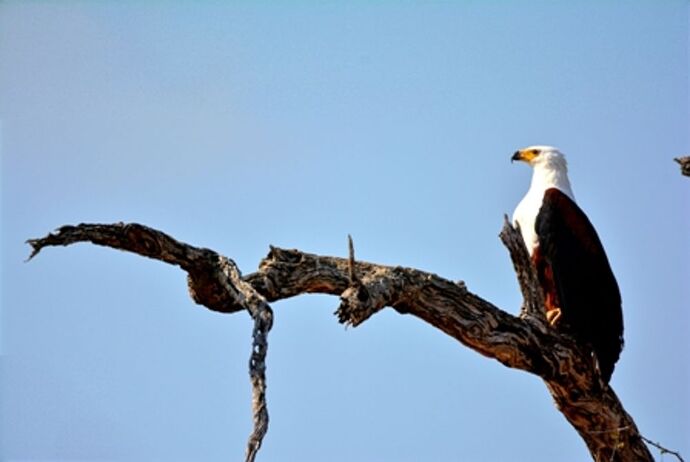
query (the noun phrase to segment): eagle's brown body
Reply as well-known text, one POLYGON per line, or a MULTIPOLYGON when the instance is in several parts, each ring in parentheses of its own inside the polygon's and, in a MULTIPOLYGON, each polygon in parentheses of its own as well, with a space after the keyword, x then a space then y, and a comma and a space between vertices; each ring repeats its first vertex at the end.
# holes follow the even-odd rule
POLYGON ((567 176, 565 160, 560 152, 550 147, 535 147, 519 151, 513 156, 513 160, 524 160, 534 167, 534 175, 530 189, 515 211, 514 219, 520 225, 545 296, 546 316, 550 323, 559 329, 569 332, 595 353, 602 380, 609 381, 623 346, 623 321, 619 288, 598 235, 588 218, 575 202, 567 176))

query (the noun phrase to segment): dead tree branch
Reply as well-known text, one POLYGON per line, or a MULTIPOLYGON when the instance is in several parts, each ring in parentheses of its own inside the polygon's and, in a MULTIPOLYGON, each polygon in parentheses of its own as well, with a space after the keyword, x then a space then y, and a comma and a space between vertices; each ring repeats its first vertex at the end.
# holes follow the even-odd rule
POLYGON ((686 176, 690 176, 690 156, 684 156, 682 157, 676 158, 674 159, 679 165, 680 163, 681 170, 681 174, 686 176))
POLYGON ((642 435, 642 439, 648 444, 658 449, 661 455, 668 454, 672 455, 677 458, 679 462, 684 462, 684 460, 680 454, 678 452, 670 450, 655 442, 648 439, 643 436, 642 435))
POLYGON ((254 387, 255 431, 250 439, 247 460, 253 460, 268 423, 265 409, 263 376, 266 334, 270 328, 272 316, 266 301, 275 301, 306 293, 321 293, 339 296, 341 301, 336 313, 341 323, 357 326, 385 307, 420 318, 472 349, 509 367, 533 373, 543 379, 559 410, 582 437, 595 461, 653 461, 652 457, 632 418, 625 410, 612 389, 601 381, 592 359, 573 339, 550 328, 543 320, 543 298, 519 233, 506 222, 500 236, 511 254, 525 300, 520 318, 509 314, 469 291, 462 282, 452 282, 433 274, 409 268, 385 266, 355 260, 352 246, 349 258, 323 256, 272 247, 267 257, 261 261, 257 272, 242 277, 232 261, 210 250, 184 244, 159 231, 137 224, 94 225, 65 226, 43 238, 27 241, 33 247, 32 258, 47 246, 67 245, 77 242, 89 242, 132 252, 179 266, 188 272, 190 294, 194 300, 212 310, 228 313, 247 309, 255 319, 255 343, 251 364, 255 366, 258 385, 254 387))
MULTIPOLYGON (((266 368, 265 361, 268 347, 267 338, 273 322, 273 312, 263 296, 257 293, 252 286, 243 280, 239 271, 234 262, 223 256, 218 257, 223 274, 227 278, 223 281, 226 286, 228 282, 237 287, 243 298, 240 302, 246 307, 254 321, 252 350, 249 365, 249 371, 252 388, 252 406, 254 426, 248 441, 246 455, 246 462, 254 462, 257 453, 261 446, 264 437, 267 432, 269 419, 266 401, 266 378, 265 374, 266 368)), ((232 287, 227 287, 227 291, 233 291, 232 287)))
POLYGON ((252 404, 254 427, 247 444, 246 462, 253 462, 268 429, 268 413, 266 403, 265 359, 267 350, 267 335, 272 326, 273 313, 265 298, 244 280, 234 261, 208 249, 194 247, 178 241, 164 233, 142 225, 117 223, 112 225, 82 224, 75 226, 63 226, 55 233, 40 239, 27 240, 33 249, 29 259, 33 258, 46 246, 68 245, 79 242, 88 242, 131 252, 179 266, 188 272, 188 287, 192 300, 212 310, 226 313, 247 310, 254 320, 252 353, 249 363, 249 371, 252 388, 252 404))

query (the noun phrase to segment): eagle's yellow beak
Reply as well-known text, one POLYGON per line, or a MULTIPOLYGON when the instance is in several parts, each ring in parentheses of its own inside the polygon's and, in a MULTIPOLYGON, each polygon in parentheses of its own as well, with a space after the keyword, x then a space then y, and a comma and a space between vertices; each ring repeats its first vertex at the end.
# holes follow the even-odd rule
POLYGON ((539 151, 535 149, 522 149, 515 152, 512 157, 510 161, 523 161, 529 163, 539 154, 539 151))

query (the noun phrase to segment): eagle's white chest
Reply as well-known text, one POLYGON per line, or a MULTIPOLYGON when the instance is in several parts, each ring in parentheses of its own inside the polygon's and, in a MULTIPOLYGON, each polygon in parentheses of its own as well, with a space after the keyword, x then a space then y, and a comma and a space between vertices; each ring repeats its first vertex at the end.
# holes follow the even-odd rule
POLYGON ((536 220, 542 205, 546 191, 551 188, 556 188, 562 192, 574 201, 574 196, 567 176, 565 164, 547 164, 535 165, 532 180, 530 187, 527 193, 515 209, 513 216, 513 223, 519 223, 522 235, 529 253, 531 256, 538 245, 538 236, 535 228, 536 220))
POLYGON ((535 223, 543 200, 544 191, 534 191, 531 188, 517 206, 513 215, 513 225, 519 224, 522 235, 528 251, 531 256, 538 243, 538 238, 535 227, 535 223))

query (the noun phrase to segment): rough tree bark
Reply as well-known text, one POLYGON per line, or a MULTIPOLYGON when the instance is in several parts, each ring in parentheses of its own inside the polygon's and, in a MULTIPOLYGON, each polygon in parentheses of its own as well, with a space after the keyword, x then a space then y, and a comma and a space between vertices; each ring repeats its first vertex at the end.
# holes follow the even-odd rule
POLYGON ((514 316, 500 309, 468 290, 463 282, 455 282, 416 269, 379 265, 355 260, 352 245, 349 258, 321 256, 294 250, 271 247, 269 254, 260 262, 258 271, 243 277, 232 260, 208 249, 195 247, 178 241, 160 231, 137 224, 84 224, 63 227, 45 237, 27 241, 33 248, 31 259, 45 247, 87 242, 132 252, 179 266, 187 272, 190 295, 198 303, 212 310, 227 313, 248 310, 255 322, 250 372, 254 393, 253 403, 255 426, 248 443, 247 460, 253 460, 268 426, 265 398, 264 360, 267 346, 266 337, 272 322, 272 313, 268 303, 306 293, 320 293, 340 296, 340 304, 335 314, 342 324, 357 326, 385 307, 420 318, 472 349, 507 366, 537 375, 543 379, 559 410, 581 436, 595 461, 653 461, 652 457, 632 418, 625 410, 612 388, 601 381, 591 356, 571 338, 550 328, 544 320, 543 297, 521 236, 507 221, 500 236, 510 253, 524 298, 520 316, 514 316))

